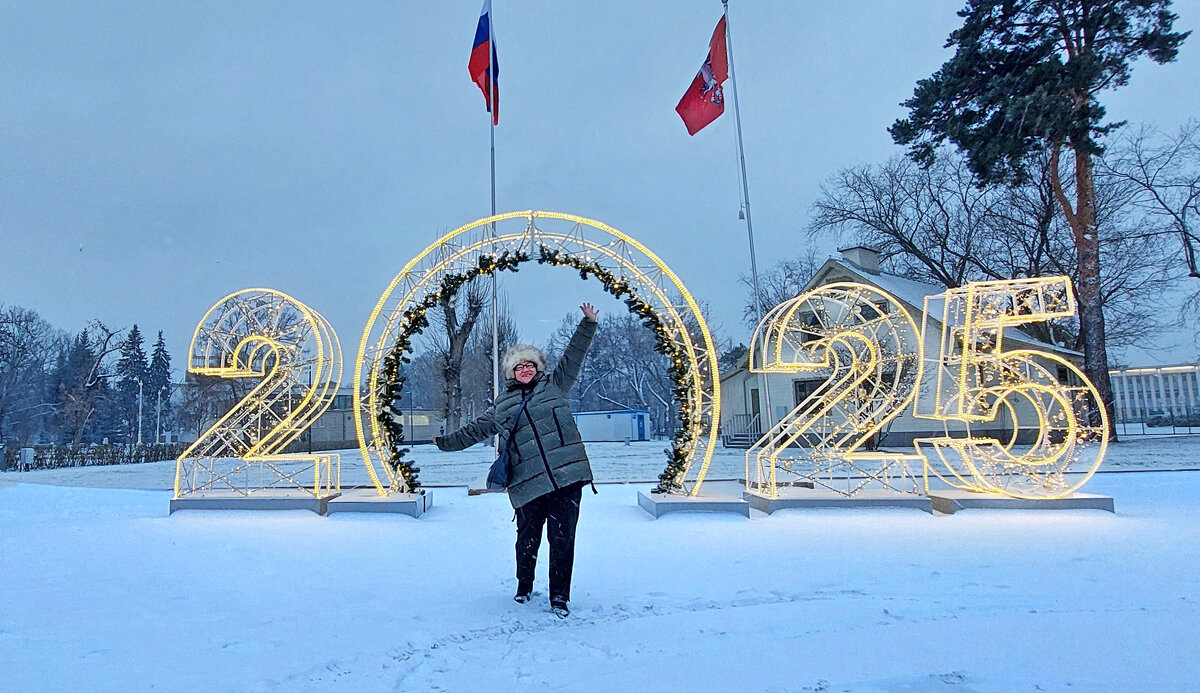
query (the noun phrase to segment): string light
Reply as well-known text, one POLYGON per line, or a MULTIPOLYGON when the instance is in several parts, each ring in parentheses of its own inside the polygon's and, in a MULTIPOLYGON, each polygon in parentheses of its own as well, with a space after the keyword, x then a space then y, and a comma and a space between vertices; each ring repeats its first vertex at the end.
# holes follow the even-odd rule
POLYGON ((897 491, 890 478, 896 471, 903 480, 911 476, 907 463, 914 456, 862 449, 887 422, 901 414, 913 399, 920 368, 920 336, 914 319, 894 297, 872 286, 854 283, 832 283, 807 292, 773 307, 755 329, 749 359, 750 372, 795 374, 803 372, 826 377, 823 383, 746 450, 746 484, 751 489, 752 468, 757 489, 777 499, 779 468, 843 495, 852 496, 872 481, 897 491), (833 484, 833 473, 862 477, 858 485, 844 487, 833 484))
POLYGON ((291 296, 269 289, 246 289, 224 297, 205 313, 195 330, 189 352, 189 373, 232 379, 261 379, 258 384, 177 458, 174 497, 227 488, 243 495, 288 485, 322 498, 340 491, 340 458, 335 454, 282 454, 282 450, 312 425, 333 401, 342 372, 341 344, 326 318, 291 296), (311 466, 289 471, 283 465, 306 461, 311 466), (244 472, 255 466, 260 472, 256 480, 244 472), (310 470, 313 474, 312 484, 299 478, 310 470), (310 383, 301 383, 301 373, 311 373, 310 383))
POLYGON ((356 431, 369 476, 381 495, 418 489, 417 469, 404 457, 403 430, 392 414, 404 383, 398 372, 411 350, 411 339, 429 324, 423 314, 445 296, 452 296, 464 282, 499 271, 516 271, 518 266, 533 259, 528 255, 536 237, 537 263, 572 267, 583 279, 598 278, 607 292, 622 300, 656 337, 656 350, 667 355, 675 400, 679 405, 679 425, 657 491, 698 493, 709 466, 715 442, 720 400, 716 349, 698 305, 681 282, 659 258, 635 240, 600 222, 568 214, 526 211, 504 214, 478 220, 448 233, 410 261, 385 290, 366 324, 357 359, 354 380, 356 431), (522 229, 512 233, 490 232, 495 225, 512 220, 525 221, 522 229), (539 224, 566 220, 572 226, 565 234, 543 230, 539 224), (697 458, 701 462, 688 491, 684 482, 695 469, 697 458), (665 277, 675 300, 658 283, 665 277), (681 300, 685 314, 676 305, 681 300))

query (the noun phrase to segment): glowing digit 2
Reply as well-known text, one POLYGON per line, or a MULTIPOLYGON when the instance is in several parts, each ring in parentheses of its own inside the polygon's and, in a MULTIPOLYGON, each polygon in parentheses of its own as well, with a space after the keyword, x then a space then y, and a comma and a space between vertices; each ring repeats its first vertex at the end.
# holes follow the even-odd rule
POLYGON ((323 316, 292 297, 269 289, 248 289, 228 295, 210 309, 196 329, 190 349, 189 373, 231 379, 257 379, 257 384, 178 458, 174 497, 224 488, 245 494, 257 489, 293 486, 320 496, 332 494, 340 484, 333 466, 337 455, 282 454, 282 449, 306 430, 331 404, 341 376, 341 353, 337 336, 323 316), (247 473, 254 465, 259 467, 257 478, 247 473), (311 482, 299 476, 312 470, 311 482))
POLYGON ((806 464, 805 478, 845 495, 851 495, 873 480, 891 488, 891 475, 898 465, 907 476, 906 461, 915 456, 862 449, 890 420, 902 413, 912 400, 920 366, 920 342, 915 321, 895 298, 877 288, 857 283, 831 283, 777 305, 756 328, 750 355, 750 371, 760 373, 809 373, 826 376, 823 382, 746 451, 748 485, 752 466, 756 467, 758 488, 777 498, 777 467, 791 470, 794 463, 806 464), (855 488, 834 488, 820 476, 837 468, 857 472, 861 480, 855 488))

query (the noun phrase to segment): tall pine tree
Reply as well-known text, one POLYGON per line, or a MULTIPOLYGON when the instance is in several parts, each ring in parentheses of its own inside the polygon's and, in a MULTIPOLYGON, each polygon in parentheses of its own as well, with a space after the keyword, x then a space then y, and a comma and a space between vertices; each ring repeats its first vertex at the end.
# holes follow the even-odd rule
POLYGON ((148 393, 152 402, 153 390, 146 390, 147 383, 148 367, 143 338, 138 326, 134 323, 122 345, 115 372, 118 407, 118 411, 127 443, 136 442, 138 437, 138 410, 139 388, 141 388, 143 400, 143 416, 145 398, 148 393))
POLYGON ((156 342, 153 347, 145 385, 146 402, 155 404, 153 408, 146 407, 143 423, 147 430, 158 432, 168 430, 171 412, 170 403, 170 369, 171 359, 165 345, 162 331, 159 331, 156 342))
POLYGON ((1096 387, 1109 411, 1110 432, 1115 436, 1111 385, 1109 380, 1103 316, 1093 157, 1102 152, 1101 138, 1120 124, 1104 123, 1105 110, 1098 99, 1102 91, 1128 84, 1133 59, 1145 56, 1160 64, 1174 60, 1187 33, 1172 32, 1175 15, 1169 11, 1171 0, 970 0, 960 13, 964 25, 952 33, 946 45, 956 48, 955 55, 930 77, 919 81, 912 98, 904 103, 910 114, 889 128, 896 143, 910 145, 911 156, 924 163, 931 162, 938 147, 948 140, 965 154, 971 169, 983 184, 1024 178, 1026 163, 1036 151, 1049 154, 1054 196, 1073 234, 1079 278, 1075 287, 1084 352, 1084 371, 1096 387), (1074 168, 1066 175, 1059 171, 1064 152, 1074 168))

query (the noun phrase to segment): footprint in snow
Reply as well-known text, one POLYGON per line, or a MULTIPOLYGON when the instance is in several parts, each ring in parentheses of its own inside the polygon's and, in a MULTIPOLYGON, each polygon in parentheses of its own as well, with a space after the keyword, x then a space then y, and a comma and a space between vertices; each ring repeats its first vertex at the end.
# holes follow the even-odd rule
POLYGON ((950 685, 956 685, 964 683, 966 679, 965 673, 956 670, 950 672, 932 676, 943 683, 950 685))

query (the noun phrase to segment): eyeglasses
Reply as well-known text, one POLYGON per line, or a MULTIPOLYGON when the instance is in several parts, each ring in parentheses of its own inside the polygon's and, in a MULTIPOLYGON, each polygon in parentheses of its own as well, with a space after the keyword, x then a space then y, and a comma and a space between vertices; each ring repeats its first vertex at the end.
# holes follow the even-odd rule
POLYGON ((537 370, 537 365, 531 362, 523 362, 518 364, 514 367, 514 371, 527 370, 537 370))

